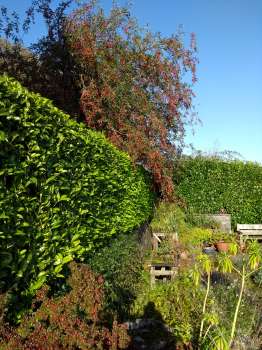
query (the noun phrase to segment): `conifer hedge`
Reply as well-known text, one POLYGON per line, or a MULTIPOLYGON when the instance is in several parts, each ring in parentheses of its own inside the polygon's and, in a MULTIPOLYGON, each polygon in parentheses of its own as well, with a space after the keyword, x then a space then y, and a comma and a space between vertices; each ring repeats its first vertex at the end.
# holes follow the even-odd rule
POLYGON ((251 224, 262 223, 262 166, 256 163, 237 161, 228 161, 221 159, 213 158, 198 157, 194 158, 186 158, 182 163, 180 170, 175 172, 174 179, 177 184, 177 195, 185 201, 187 208, 198 213, 219 213, 223 211, 232 215, 233 228, 236 228, 236 223, 249 223, 251 224))
POLYGON ((132 230, 146 220, 151 213, 152 197, 149 187, 149 180, 142 170, 134 170, 128 156, 111 145, 102 134, 88 129, 83 124, 79 124, 53 106, 52 102, 24 88, 16 81, 6 76, 0 76, 0 280, 2 289, 11 288, 24 291, 31 296, 50 276, 60 276, 63 265, 76 257, 80 259, 114 235, 132 230))

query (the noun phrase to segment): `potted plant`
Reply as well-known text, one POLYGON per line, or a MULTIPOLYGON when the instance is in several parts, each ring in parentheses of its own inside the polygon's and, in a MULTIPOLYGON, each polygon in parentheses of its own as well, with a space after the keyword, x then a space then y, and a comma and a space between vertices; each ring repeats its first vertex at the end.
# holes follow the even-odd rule
POLYGON ((213 238, 214 242, 214 245, 219 252, 228 252, 231 242, 232 244, 235 240, 234 235, 226 233, 220 232, 219 232, 215 234, 213 238))
POLYGON ((205 254, 212 255, 216 253, 216 249, 214 245, 213 237, 211 236, 203 242, 202 248, 202 252, 205 254))

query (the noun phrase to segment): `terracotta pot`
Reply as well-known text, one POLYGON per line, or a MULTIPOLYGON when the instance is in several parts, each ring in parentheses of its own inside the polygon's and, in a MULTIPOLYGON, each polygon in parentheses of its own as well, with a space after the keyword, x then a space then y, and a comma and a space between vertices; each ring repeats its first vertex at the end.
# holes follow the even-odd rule
POLYGON ((216 242, 215 245, 216 249, 220 252, 228 252, 229 248, 229 244, 231 243, 221 241, 220 242, 216 242))

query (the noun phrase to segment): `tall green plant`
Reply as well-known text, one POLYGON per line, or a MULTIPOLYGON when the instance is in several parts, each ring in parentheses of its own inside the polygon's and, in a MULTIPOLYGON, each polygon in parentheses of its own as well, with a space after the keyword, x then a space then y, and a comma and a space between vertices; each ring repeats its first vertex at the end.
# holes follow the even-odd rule
POLYGON ((198 348, 210 349, 223 350, 229 350, 233 344, 235 336, 239 312, 247 279, 256 272, 262 269, 261 263, 262 255, 261 248, 257 241, 253 241, 248 245, 246 254, 241 255, 241 262, 235 263, 235 259, 233 258, 237 253, 237 244, 231 244, 229 253, 223 253, 219 254, 217 259, 212 259, 205 255, 201 255, 197 258, 197 262, 193 271, 193 275, 196 285, 199 285, 201 274, 202 273, 206 274, 207 278, 205 297, 204 296, 202 311, 202 317, 199 334, 198 344, 198 348), (207 312, 207 304, 211 288, 211 273, 215 268, 224 273, 230 273, 234 272, 238 274, 241 281, 239 294, 236 302, 233 319, 232 321, 230 330, 223 330, 215 314, 211 314, 207 312), (206 340, 208 334, 212 326, 215 330, 209 341, 206 340), (209 324, 204 334, 204 326, 207 320, 209 324), (229 333, 229 338, 227 335, 229 333))
POLYGON ((239 312, 247 279, 256 272, 262 269, 261 263, 262 257, 262 252, 260 247, 257 241, 252 241, 248 246, 246 254, 242 256, 241 266, 239 267, 233 263, 231 258, 226 254, 220 255, 219 264, 221 271, 226 272, 230 272, 234 271, 240 276, 241 282, 238 298, 236 303, 234 315, 231 327, 229 345, 230 346, 232 345, 234 340, 239 312))
POLYGON ((193 272, 193 276, 196 286, 198 286, 200 282, 201 274, 205 274, 207 276, 206 289, 205 295, 202 306, 202 316, 200 326, 198 342, 198 348, 200 349, 202 343, 204 327, 205 321, 207 317, 207 311, 206 313, 208 299, 210 291, 211 283, 211 274, 212 270, 214 267, 214 261, 209 257, 206 255, 202 254, 197 257, 197 262, 194 268, 193 272))

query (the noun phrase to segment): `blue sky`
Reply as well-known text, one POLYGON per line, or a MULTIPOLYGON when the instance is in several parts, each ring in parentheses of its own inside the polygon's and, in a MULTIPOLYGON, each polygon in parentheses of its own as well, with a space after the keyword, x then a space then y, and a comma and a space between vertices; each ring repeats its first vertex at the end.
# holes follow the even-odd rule
MULTIPOLYGON (((194 103, 202 124, 195 127, 195 136, 188 130, 186 141, 193 144, 195 148, 210 152, 215 151, 230 150, 239 152, 247 160, 262 162, 262 91, 261 87, 262 75, 262 0, 256 0, 133 0, 132 13, 137 17, 140 24, 148 24, 153 31, 158 31, 165 35, 169 35, 177 31, 179 25, 183 25, 183 29, 187 33, 195 32, 197 39, 199 63, 198 68, 198 82, 195 88, 196 97, 194 103)), ((16 10, 20 13, 25 9, 30 2, 29 0, 0 0, 0 4, 16 10)), ((44 30, 43 23, 39 22, 26 40, 35 40, 44 30)), ((112 0, 103 0, 99 2, 107 11, 111 6, 112 0)), ((123 0, 118 3, 125 3, 123 0)))

